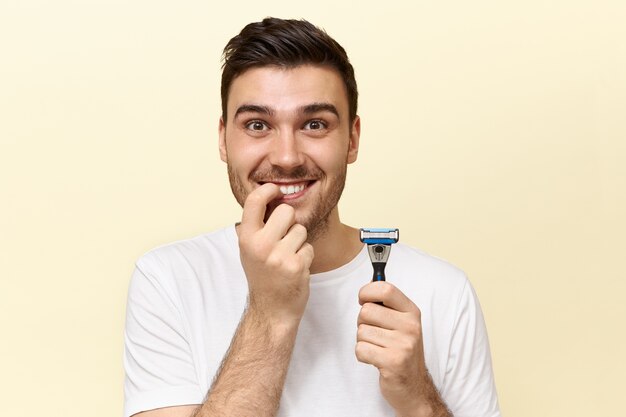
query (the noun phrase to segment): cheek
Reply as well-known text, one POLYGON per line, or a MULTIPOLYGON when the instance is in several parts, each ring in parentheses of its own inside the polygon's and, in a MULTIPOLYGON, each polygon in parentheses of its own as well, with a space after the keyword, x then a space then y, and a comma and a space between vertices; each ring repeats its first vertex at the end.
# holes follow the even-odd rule
POLYGON ((334 172, 343 170, 347 163, 347 146, 334 146, 330 147, 313 148, 309 153, 310 158, 317 164, 317 166, 328 174, 332 174, 334 172))
POLYGON ((249 144, 235 143, 229 144, 227 159, 228 157, 228 162, 236 171, 250 171, 256 168, 263 161, 264 157, 263 149, 259 146, 248 143, 249 144))

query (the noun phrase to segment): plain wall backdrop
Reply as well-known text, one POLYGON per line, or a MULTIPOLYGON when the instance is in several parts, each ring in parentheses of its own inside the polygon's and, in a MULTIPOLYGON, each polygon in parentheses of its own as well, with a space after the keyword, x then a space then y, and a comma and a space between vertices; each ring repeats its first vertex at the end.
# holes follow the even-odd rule
POLYGON ((359 161, 349 169, 346 190, 340 206, 344 222, 359 227, 400 227, 402 240, 464 268, 478 292, 487 321, 502 412, 509 417, 616 415, 623 406, 626 341, 626 270, 623 253, 626 248, 626 4, 621 1, 396 1, 236 2, 127 0, 2 0, 0 12, 0 416, 114 416, 122 414, 122 337, 127 286, 136 258, 157 245, 200 234, 237 221, 241 213, 229 190, 225 167, 216 153, 221 48, 246 24, 270 16, 307 19, 324 28, 346 48, 355 67, 359 85, 362 134, 359 161))

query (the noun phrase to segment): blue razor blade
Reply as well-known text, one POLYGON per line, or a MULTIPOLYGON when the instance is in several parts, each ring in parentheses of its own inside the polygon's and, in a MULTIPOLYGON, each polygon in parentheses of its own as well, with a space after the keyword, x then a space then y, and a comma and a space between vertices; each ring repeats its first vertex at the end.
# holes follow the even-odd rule
POLYGON ((399 238, 399 229, 385 228, 361 228, 360 231, 360 239, 363 243, 370 244, 381 244, 390 245, 398 242, 399 238))
POLYGON ((383 239, 367 238, 363 238, 360 240, 364 243, 369 244, 386 244, 388 245, 393 244, 397 242, 397 240, 389 239, 383 239))

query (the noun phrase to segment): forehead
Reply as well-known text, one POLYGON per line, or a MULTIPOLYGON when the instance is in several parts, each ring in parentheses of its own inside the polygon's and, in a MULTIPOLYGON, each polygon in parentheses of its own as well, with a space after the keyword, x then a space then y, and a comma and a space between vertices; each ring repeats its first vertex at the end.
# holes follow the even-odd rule
POLYGON ((303 106, 314 103, 326 103, 333 104, 338 110, 341 118, 348 115, 348 103, 347 92, 343 81, 336 70, 323 66, 303 65, 291 68, 285 68, 270 66, 249 69, 234 79, 231 85, 227 105, 229 117, 232 118, 237 108, 241 106, 250 104, 266 106, 279 113, 292 111, 303 106))

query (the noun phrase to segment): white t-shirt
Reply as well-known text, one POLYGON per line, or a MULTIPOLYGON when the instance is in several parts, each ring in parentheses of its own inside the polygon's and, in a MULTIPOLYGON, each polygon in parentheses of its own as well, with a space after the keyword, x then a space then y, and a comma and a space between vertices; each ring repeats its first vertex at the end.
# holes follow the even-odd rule
MULTIPOLYGON (((240 261, 236 230, 233 226, 205 235, 160 247, 146 254, 138 262, 129 287, 125 335, 125 416, 157 408, 203 402, 239 322, 246 303, 247 283, 240 261)), ((395 415, 380 393, 377 368, 357 361, 355 353, 359 289, 372 279, 372 267, 365 247, 350 263, 332 271, 311 275, 310 297, 300 325, 281 400, 278 416, 311 417, 327 416, 390 417, 395 415)), ((472 287, 462 272, 449 264, 402 244, 395 244, 392 248, 386 271, 387 279, 409 297, 421 310, 426 365, 445 402, 456 417, 500 417, 492 370, 488 340, 480 307, 472 287)))

